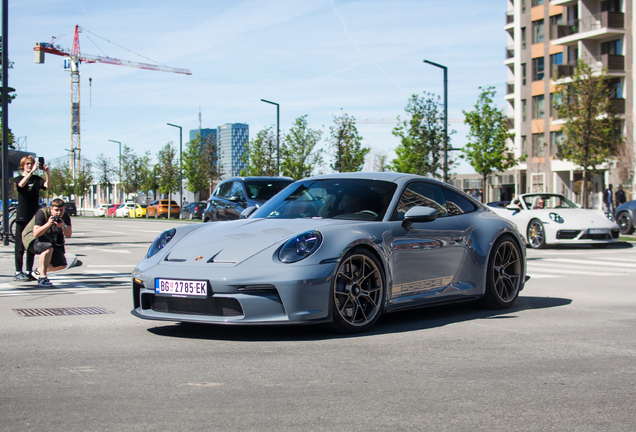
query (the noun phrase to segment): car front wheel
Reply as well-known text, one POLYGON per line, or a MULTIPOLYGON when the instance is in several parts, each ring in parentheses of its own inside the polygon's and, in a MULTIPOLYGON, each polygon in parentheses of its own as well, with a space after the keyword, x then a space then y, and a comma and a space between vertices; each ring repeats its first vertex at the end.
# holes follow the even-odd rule
POLYGON ((538 219, 533 219, 528 226, 527 233, 527 239, 531 247, 535 249, 540 249, 546 247, 545 240, 545 233, 543 225, 538 219))
POLYGON ((621 235, 622 234, 628 235, 634 233, 634 227, 633 223, 632 218, 629 213, 625 211, 620 213, 617 217, 617 222, 620 228, 621 235))
POLYGON ((522 272, 523 268, 519 246, 509 236, 498 239, 491 251, 487 271, 488 271, 484 296, 478 302, 479 305, 489 309, 503 309, 511 307, 517 299, 520 290, 522 286, 522 272))
POLYGON ((385 277, 380 264, 376 257, 366 250, 361 249, 351 251, 342 259, 333 281, 331 293, 333 322, 329 326, 334 330, 341 333, 356 333, 365 331, 375 324, 382 312, 385 294, 385 277))

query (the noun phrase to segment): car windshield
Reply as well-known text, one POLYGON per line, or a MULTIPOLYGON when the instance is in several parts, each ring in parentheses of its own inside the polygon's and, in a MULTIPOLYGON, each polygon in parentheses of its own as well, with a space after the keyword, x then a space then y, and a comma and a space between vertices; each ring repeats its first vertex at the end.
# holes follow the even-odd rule
POLYGON ((376 180, 348 179, 325 179, 323 180, 312 180, 296 182, 284 192, 279 194, 259 208, 251 217, 260 218, 329 218, 354 220, 377 221, 382 220, 386 212, 397 187, 394 183, 376 180))
POLYGON ((294 181, 282 179, 280 180, 249 180, 245 181, 245 186, 251 200, 252 199, 262 201, 266 201, 272 198, 272 197, 294 181))
POLYGON ((575 204, 560 194, 531 194, 529 195, 524 195, 523 199, 528 209, 553 209, 574 208, 578 208, 575 204))

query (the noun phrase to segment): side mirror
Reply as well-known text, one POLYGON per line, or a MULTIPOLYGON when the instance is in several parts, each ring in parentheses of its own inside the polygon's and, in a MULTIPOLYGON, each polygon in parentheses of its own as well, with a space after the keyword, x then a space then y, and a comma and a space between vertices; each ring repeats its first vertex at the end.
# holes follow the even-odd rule
POLYGON ((435 221, 438 215, 438 211, 433 208, 429 207, 416 206, 408 210, 405 214, 404 219, 402 223, 402 227, 407 230, 411 229, 412 224, 416 222, 430 222, 435 221))
POLYGON ((229 198, 229 201, 234 202, 241 202, 244 200, 237 195, 234 195, 229 198))
POLYGON ((248 207, 240 213, 240 219, 245 219, 250 217, 254 212, 257 208, 257 206, 251 206, 249 207, 248 207))
POLYGON ((509 210, 514 211, 518 211, 522 209, 517 205, 513 204, 510 204, 506 206, 506 209, 509 210))

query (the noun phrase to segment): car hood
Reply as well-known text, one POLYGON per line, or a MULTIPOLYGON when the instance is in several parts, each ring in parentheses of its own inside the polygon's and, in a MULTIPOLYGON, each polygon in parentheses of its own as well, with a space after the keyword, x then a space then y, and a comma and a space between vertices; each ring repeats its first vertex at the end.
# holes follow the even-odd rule
POLYGON ((241 262, 255 255, 271 246, 282 242, 297 234, 312 230, 339 225, 354 224, 361 221, 348 221, 328 219, 243 219, 232 221, 205 223, 199 228, 188 233, 175 244, 168 253, 167 261, 175 261, 194 260, 200 256, 207 261, 232 264, 241 262))
POLYGON ((565 224, 589 225, 589 227, 609 228, 613 228, 616 224, 608 219, 603 211, 590 209, 579 209, 564 208, 560 209, 544 209, 528 210, 529 214, 535 215, 539 215, 542 220, 550 221, 549 214, 554 213, 558 214, 565 220, 565 224))

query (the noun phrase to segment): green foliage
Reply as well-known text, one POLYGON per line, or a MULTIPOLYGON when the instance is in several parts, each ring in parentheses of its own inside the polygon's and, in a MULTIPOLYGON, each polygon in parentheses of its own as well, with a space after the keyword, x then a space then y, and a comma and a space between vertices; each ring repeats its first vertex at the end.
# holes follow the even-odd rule
MULTIPOLYGON (((412 117, 404 121, 392 131, 393 135, 400 138, 400 144, 395 150, 397 157, 391 161, 390 169, 397 172, 409 173, 423 175, 431 175, 437 178, 443 178, 444 123, 443 105, 440 101, 440 97, 435 98, 435 94, 425 92, 421 98, 414 93, 409 100, 405 111, 412 117)), ((456 132, 451 130, 448 134, 448 147, 451 148, 450 136, 456 132)), ((448 166, 452 166, 453 162, 449 159, 448 166)))
POLYGON ((87 193, 91 186, 93 182, 92 165, 90 162, 84 162, 82 167, 80 171, 77 175, 75 179, 74 186, 74 192, 77 197, 84 197, 87 193))
POLYGON ((137 193, 141 190, 143 185, 150 173, 150 152, 146 152, 143 156, 138 155, 129 147, 124 145, 122 150, 121 161, 121 184, 123 189, 126 194, 133 193, 137 193))
POLYGON ((288 176, 296 180, 309 176, 313 169, 323 164, 322 153, 322 149, 315 149, 321 138, 322 132, 309 128, 306 118, 307 114, 296 119, 293 126, 285 137, 281 152, 282 157, 281 166, 281 170, 284 176, 288 176))
POLYGON ((195 193, 210 187, 211 183, 216 180, 220 179, 222 174, 219 162, 219 154, 217 144, 214 136, 210 135, 203 138, 199 133, 196 138, 190 141, 186 144, 186 150, 183 155, 183 174, 186 181, 186 189, 195 193))
POLYGON ((103 153, 98 156, 96 162, 97 177, 97 181, 99 185, 104 187, 108 187, 112 186, 113 180, 117 172, 117 171, 113 162, 110 158, 107 158, 103 153))
POLYGON ((74 182, 71 173, 69 162, 65 162, 53 167, 49 170, 51 175, 50 180, 51 186, 47 189, 53 194, 59 196, 69 196, 74 193, 74 182))
POLYGON ((465 118, 465 123, 471 127, 468 136, 469 142, 464 146, 462 158, 467 160, 477 173, 481 174, 483 178, 483 184, 486 185, 487 178, 491 173, 504 171, 520 162, 507 150, 506 140, 515 136, 508 131, 507 118, 494 104, 493 99, 496 93, 493 87, 484 88, 479 87, 482 91, 475 106, 473 111, 463 111, 465 118))
POLYGON ((387 153, 383 152, 379 152, 374 155, 373 170, 373 171, 378 172, 384 172, 389 170, 388 161, 388 157, 387 153))
POLYGON ((365 161, 365 156, 370 152, 370 148, 361 146, 362 137, 358 133, 354 117, 344 113, 339 117, 334 115, 334 126, 330 126, 330 138, 329 140, 331 147, 335 150, 334 161, 331 165, 332 169, 337 172, 354 172, 361 171, 365 161))
POLYGON ((158 185, 160 192, 167 195, 169 199, 173 190, 178 189, 180 181, 178 160, 176 160, 176 149, 173 142, 169 142, 158 152, 157 156, 158 162, 156 166, 158 177, 158 185))
POLYGON ((255 139, 251 140, 247 146, 247 150, 243 160, 246 164, 246 168, 242 171, 242 175, 249 176, 278 176, 277 163, 277 148, 276 135, 271 126, 258 132, 255 139))
MULTIPOLYGON (((565 124, 563 128, 564 138, 558 148, 558 156, 583 168, 583 180, 589 180, 589 173, 598 172, 598 167, 608 160, 610 156, 616 153, 622 140, 617 132, 620 126, 620 121, 614 114, 608 90, 607 70, 603 70, 600 74, 594 73, 589 65, 584 60, 580 59, 574 72, 571 83, 558 85, 556 95, 560 102, 557 106, 559 117, 565 120, 565 124)), ((584 207, 588 206, 587 182, 583 181, 583 191, 584 207)))
MULTIPOLYGON (((15 93, 15 89, 9 86, 8 87, 8 96, 7 100, 9 104, 10 103, 15 99, 16 95, 11 93, 15 93)), ((3 49, 3 43, 1 35, 0 38, 0 64, 1 66, 1 61, 3 49)), ((3 91, 2 81, 2 77, 0 74, 0 98, 2 97, 3 91)), ((9 61, 8 67, 6 68, 10 69, 13 69, 13 62, 9 61)), ((1 111, 1 106, 0 108, 0 113, 1 111)), ((12 147, 10 146, 10 148, 14 148, 12 147)))
MULTIPOLYGON (((16 143, 15 136, 9 127, 8 134, 8 141, 9 143, 8 148, 11 149, 16 149, 16 143)), ((2 121, 0 117, 0 148, 2 144, 2 121)), ((0 91, 0 98, 1 96, 1 89, 0 91)), ((1 110, 0 108, 0 112, 1 114, 1 110)), ((1 86, 1 81, 0 84, 1 86)))

